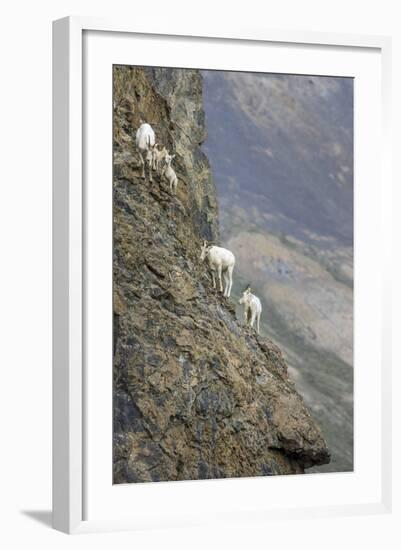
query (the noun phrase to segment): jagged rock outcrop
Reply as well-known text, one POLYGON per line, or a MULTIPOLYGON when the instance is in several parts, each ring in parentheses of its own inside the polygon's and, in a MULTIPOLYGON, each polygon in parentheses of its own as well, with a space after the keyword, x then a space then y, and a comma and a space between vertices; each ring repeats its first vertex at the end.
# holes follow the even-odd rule
POLYGON ((200 147, 205 135, 201 77, 197 70, 144 69, 129 67, 114 67, 114 433, 114 483, 251 476, 300 473, 307 467, 328 462, 329 453, 320 431, 288 376, 286 364, 277 346, 246 328, 236 319, 234 306, 211 288, 211 280, 199 259, 201 239, 218 239, 218 209, 208 161, 200 147), (158 141, 177 153, 173 163, 179 179, 177 197, 170 196, 167 182, 154 175, 153 185, 141 178, 134 142, 135 132, 141 118, 152 124, 158 141))

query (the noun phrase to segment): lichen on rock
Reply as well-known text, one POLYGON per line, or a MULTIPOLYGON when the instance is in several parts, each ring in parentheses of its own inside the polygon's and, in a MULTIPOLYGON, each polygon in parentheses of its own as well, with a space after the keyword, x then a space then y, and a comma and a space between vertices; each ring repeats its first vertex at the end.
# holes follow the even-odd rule
POLYGON ((114 321, 113 407, 114 411, 113 478, 115 483, 236 477, 301 473, 310 466, 326 463, 330 456, 319 428, 313 420, 287 372, 286 364, 278 347, 268 339, 259 336, 236 320, 234 305, 213 290, 206 268, 199 260, 202 239, 218 240, 218 209, 215 190, 208 161, 201 148, 206 132, 202 101, 202 82, 199 70, 157 69, 117 66, 114 70, 114 178, 113 183, 114 239, 113 262, 114 321), (155 174, 152 182, 141 179, 134 135, 142 119, 150 123, 155 131, 157 141, 175 153, 174 168, 179 179, 177 197, 170 196, 167 182, 155 174))

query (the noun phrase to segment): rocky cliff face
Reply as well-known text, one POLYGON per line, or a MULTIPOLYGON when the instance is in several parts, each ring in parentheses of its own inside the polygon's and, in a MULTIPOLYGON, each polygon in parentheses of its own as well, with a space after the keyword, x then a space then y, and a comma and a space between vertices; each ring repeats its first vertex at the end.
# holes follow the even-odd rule
POLYGON ((213 290, 205 267, 199 260, 202 238, 218 240, 218 212, 215 192, 208 161, 200 148, 205 136, 201 78, 198 71, 114 67, 114 381, 114 483, 234 477, 302 473, 305 468, 329 462, 329 453, 321 434, 287 373, 287 368, 279 348, 270 341, 243 327, 236 318, 234 305, 213 290), (141 178, 133 140, 141 117, 155 128, 157 141, 175 152, 174 166, 179 179, 177 197, 170 196, 167 182, 156 175, 152 184, 141 178))

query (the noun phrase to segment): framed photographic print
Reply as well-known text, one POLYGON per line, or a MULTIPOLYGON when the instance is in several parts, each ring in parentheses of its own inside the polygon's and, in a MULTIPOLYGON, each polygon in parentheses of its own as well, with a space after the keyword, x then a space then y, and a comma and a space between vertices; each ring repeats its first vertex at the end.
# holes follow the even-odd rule
POLYGON ((54 431, 54 527, 69 532, 190 524, 214 521, 260 521, 279 516, 291 517, 388 511, 390 504, 390 363, 385 347, 389 323, 385 236, 390 231, 386 214, 391 206, 387 144, 389 119, 389 40, 381 37, 335 36, 315 33, 157 29, 85 18, 67 18, 54 22, 54 222, 53 274, 54 278, 54 431))

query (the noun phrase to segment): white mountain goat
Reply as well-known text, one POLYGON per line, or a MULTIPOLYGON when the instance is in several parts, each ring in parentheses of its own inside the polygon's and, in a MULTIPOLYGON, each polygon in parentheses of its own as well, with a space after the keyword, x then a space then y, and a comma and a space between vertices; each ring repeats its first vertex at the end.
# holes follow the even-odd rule
POLYGON ((170 155, 167 153, 164 158, 166 166, 165 167, 163 171, 163 174, 166 178, 170 185, 170 192, 175 195, 176 193, 178 183, 178 179, 176 174, 174 170, 171 166, 171 162, 175 156, 176 155, 170 155))
POLYGON ((216 288, 215 274, 216 274, 219 282, 220 291, 223 292, 222 273, 224 277, 224 296, 229 297, 231 292, 233 271, 235 263, 235 257, 233 253, 227 249, 212 245, 204 241, 201 252, 200 260, 203 261, 207 258, 212 277, 213 284, 213 288, 216 288))
POLYGON ((138 129, 136 135, 136 146, 139 152, 141 167, 142 165, 142 172, 141 177, 145 179, 145 161, 148 166, 149 174, 149 180, 152 181, 153 156, 153 152, 155 145, 155 135, 153 130, 149 123, 142 123, 138 129))
POLYGON ((168 154, 168 152, 165 146, 160 150, 159 151, 158 144, 155 144, 155 146, 153 149, 153 170, 155 170, 158 174, 160 171, 161 164, 165 158, 168 154))
POLYGON ((257 332, 259 335, 260 329, 260 320, 262 309, 261 303, 260 299, 251 292, 251 288, 248 286, 244 292, 240 300, 239 299, 239 304, 244 305, 244 321, 245 325, 249 324, 253 328, 256 319, 257 327, 257 332))

